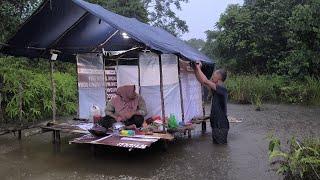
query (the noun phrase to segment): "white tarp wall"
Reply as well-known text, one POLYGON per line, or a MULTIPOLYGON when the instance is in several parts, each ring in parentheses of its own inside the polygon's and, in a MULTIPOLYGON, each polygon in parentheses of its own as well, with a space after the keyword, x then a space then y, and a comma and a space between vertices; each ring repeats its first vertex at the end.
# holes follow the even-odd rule
POLYGON ((176 117, 177 121, 182 121, 181 99, 179 82, 178 65, 178 58, 176 55, 170 54, 162 54, 161 56, 162 68, 163 82, 164 102, 165 112, 165 116, 168 117, 172 114, 176 117))
POLYGON ((149 114, 145 117, 148 118, 155 115, 162 115, 161 104, 160 83, 160 74, 159 61, 159 57, 157 54, 153 53, 140 53, 139 55, 140 77, 140 92, 146 103, 148 113, 149 114))
POLYGON ((105 115, 104 111, 106 104, 105 96, 106 97, 105 91, 104 68, 104 64, 103 59, 101 54, 91 53, 86 54, 81 54, 77 55, 77 59, 78 81, 79 103, 79 118, 88 119, 90 114, 90 108, 93 105, 97 105, 100 109, 103 117, 105 115))
POLYGON ((117 86, 120 87, 126 85, 135 85, 136 89, 136 91, 139 95, 139 77, 138 66, 120 65, 116 67, 117 71, 117 86))
POLYGON ((193 71, 186 63, 181 63, 181 60, 180 63, 180 75, 182 90, 184 113, 185 122, 189 122, 192 118, 197 117, 201 117, 203 116, 203 112, 202 95, 201 85, 197 80, 193 71))

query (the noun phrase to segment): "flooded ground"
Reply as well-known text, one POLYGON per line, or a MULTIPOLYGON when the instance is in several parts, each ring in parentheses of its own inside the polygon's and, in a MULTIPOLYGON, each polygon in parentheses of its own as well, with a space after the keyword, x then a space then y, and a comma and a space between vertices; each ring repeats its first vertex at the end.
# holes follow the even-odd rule
POLYGON ((14 136, 0 136, 0 179, 7 179, 247 179, 282 179, 270 170, 267 154, 268 142, 265 138, 269 132, 273 132, 284 140, 294 135, 300 138, 309 136, 320 137, 320 108, 282 105, 265 105, 264 110, 259 112, 249 105, 239 105, 229 104, 229 115, 241 119, 243 123, 231 124, 228 145, 212 145, 209 123, 207 134, 201 135, 200 128, 193 133, 192 140, 182 136, 169 145, 167 152, 162 151, 159 144, 146 151, 136 151, 130 152, 120 149, 98 147, 95 157, 90 150, 90 146, 82 145, 69 145, 68 142, 73 136, 63 136, 60 152, 55 151, 51 143, 51 134, 49 133, 26 138, 19 142, 14 136))

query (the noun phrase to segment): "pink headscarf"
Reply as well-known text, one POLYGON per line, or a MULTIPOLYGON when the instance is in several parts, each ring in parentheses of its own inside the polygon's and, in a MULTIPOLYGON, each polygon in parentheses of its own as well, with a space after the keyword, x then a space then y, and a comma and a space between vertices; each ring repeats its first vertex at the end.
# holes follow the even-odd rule
POLYGON ((138 105, 138 96, 135 91, 135 86, 133 85, 126 85, 128 86, 123 86, 118 88, 116 94, 117 94, 113 99, 112 97, 111 101, 115 109, 115 113, 120 115, 123 114, 137 111, 138 105))

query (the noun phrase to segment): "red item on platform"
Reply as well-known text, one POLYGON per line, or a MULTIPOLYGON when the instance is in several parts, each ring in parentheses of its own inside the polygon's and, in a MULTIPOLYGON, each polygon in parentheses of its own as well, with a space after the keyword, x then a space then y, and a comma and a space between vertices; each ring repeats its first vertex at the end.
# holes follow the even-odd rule
POLYGON ((95 115, 94 117, 93 115, 93 123, 96 124, 103 118, 99 115, 95 115))
POLYGON ((161 118, 158 114, 157 116, 153 116, 152 119, 155 120, 161 120, 161 118))

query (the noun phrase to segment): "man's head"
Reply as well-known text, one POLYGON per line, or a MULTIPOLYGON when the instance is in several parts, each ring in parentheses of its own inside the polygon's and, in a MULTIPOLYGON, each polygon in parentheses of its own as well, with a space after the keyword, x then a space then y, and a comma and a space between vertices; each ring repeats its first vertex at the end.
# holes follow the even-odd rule
POLYGON ((214 72, 212 76, 211 81, 215 82, 213 83, 218 83, 220 81, 224 82, 225 81, 227 77, 227 73, 226 71, 222 69, 219 69, 215 71, 214 72))

